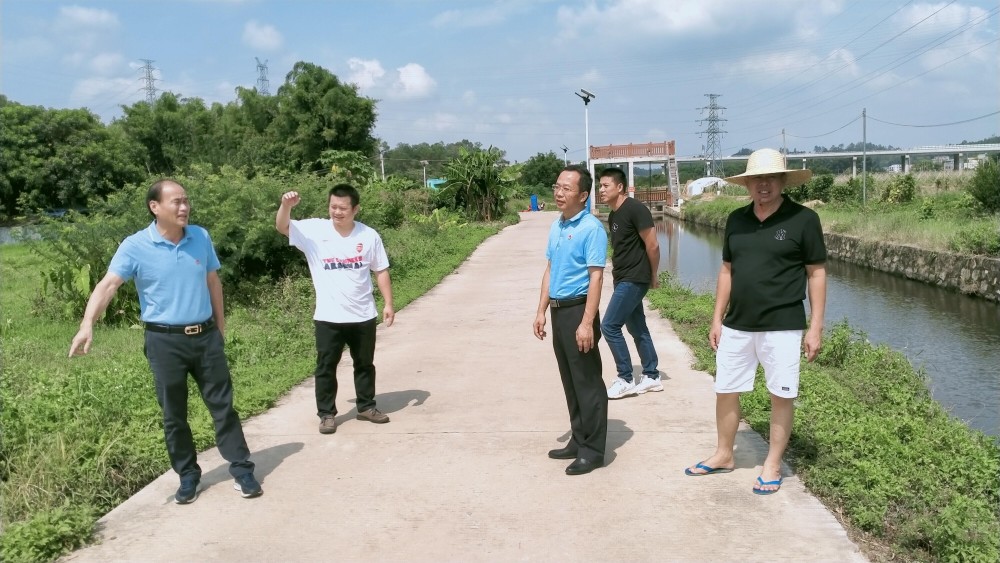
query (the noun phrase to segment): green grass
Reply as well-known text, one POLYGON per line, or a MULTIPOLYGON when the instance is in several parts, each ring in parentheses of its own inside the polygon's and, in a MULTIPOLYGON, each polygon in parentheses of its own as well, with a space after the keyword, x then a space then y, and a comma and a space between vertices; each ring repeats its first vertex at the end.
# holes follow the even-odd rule
MULTIPOLYGON (((870 557, 876 560, 994 562, 1000 558, 1000 494, 997 480, 1000 473, 1000 448, 991 439, 947 414, 930 396, 922 373, 913 369, 902 354, 883 346, 871 346, 863 336, 842 323, 825 332, 823 351, 815 363, 804 364, 792 437, 786 457, 807 487, 840 516, 870 557)), ((707 342, 714 300, 711 295, 695 293, 665 274, 661 288, 648 293, 651 305, 672 322, 677 333, 696 355, 695 368, 715 374, 714 354, 707 342)), ((756 431, 768 437, 771 405, 761 373, 753 392, 740 397, 744 418, 756 431)))
MULTIPOLYGON (((963 192, 943 191, 901 204, 892 204, 870 201, 867 205, 834 203, 816 208, 825 231, 833 233, 938 251, 947 251, 976 254, 1000 255, 996 250, 1000 242, 1000 221, 995 217, 982 215, 975 210, 971 197, 963 192)), ((685 204, 684 219, 723 228, 728 214, 737 208, 746 205, 750 201, 745 197, 721 197, 713 199, 697 199, 685 204)))
MULTIPOLYGON (((87 542, 96 519, 116 506, 170 468, 163 443, 161 417, 147 364, 142 353, 142 330, 138 328, 97 326, 90 355, 68 359, 69 344, 78 327, 76 322, 52 320, 38 314, 31 305, 41 285, 42 260, 22 246, 0 246, 0 338, 4 358, 0 383, 2 442, 0 446, 0 493, 3 524, 0 557, 5 562, 50 560, 87 542)), ((287 391, 311 375, 314 365, 312 322, 313 292, 309 279, 298 278, 263 288, 254 307, 237 307, 227 313, 226 347, 234 382, 236 407, 244 418, 271 408, 287 391)), ((383 234, 392 263, 394 299, 397 311, 430 289, 463 262, 482 241, 499 231, 505 223, 481 224, 408 225, 383 234)), ((211 420, 192 382, 189 417, 198 449, 207 449, 215 445, 211 420)))

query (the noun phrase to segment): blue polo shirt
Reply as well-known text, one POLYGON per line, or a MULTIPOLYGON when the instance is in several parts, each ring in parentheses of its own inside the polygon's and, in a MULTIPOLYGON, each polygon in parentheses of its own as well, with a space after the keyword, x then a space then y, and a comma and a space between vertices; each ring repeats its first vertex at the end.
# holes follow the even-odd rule
POLYGON ((218 270, 221 266, 207 231, 200 226, 188 225, 185 229, 184 236, 177 245, 165 239, 159 234, 154 221, 145 229, 126 238, 119 247, 111 261, 108 271, 127 281, 134 279, 139 297, 142 321, 146 322, 177 325, 186 325, 204 322, 212 317, 212 307, 206 278, 208 273, 218 270))
POLYGON ((607 258, 607 234, 601 222, 585 208, 569 220, 563 220, 561 213, 550 228, 546 257, 550 261, 549 296, 554 299, 565 299, 587 294, 589 286, 589 277, 588 266, 605 267, 607 258))

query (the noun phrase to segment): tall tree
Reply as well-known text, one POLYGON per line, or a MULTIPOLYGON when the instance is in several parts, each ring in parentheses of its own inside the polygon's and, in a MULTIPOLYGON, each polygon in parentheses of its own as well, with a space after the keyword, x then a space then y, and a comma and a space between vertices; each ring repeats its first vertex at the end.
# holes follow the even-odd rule
POLYGON ((0 107, 0 120, 4 125, 0 130, 0 216, 9 220, 23 211, 51 208, 77 208, 86 206, 91 198, 102 197, 126 183, 138 181, 145 177, 142 169, 138 164, 142 149, 116 129, 105 127, 95 115, 84 109, 47 109, 37 106, 27 106, 5 101, 0 107))
POLYGON ((376 142, 371 134, 376 117, 374 100, 358 95, 357 86, 340 82, 336 76, 320 66, 311 63, 297 62, 287 76, 285 83, 277 92, 278 115, 268 130, 271 135, 285 143, 285 160, 291 170, 318 171, 324 170, 320 155, 327 150, 337 150, 356 151, 369 156, 375 152, 376 142))
POLYGON ((542 188, 551 186, 563 168, 565 163, 563 159, 559 158, 553 151, 546 153, 539 153, 525 161, 521 169, 521 174, 520 181, 522 185, 532 188, 542 188))

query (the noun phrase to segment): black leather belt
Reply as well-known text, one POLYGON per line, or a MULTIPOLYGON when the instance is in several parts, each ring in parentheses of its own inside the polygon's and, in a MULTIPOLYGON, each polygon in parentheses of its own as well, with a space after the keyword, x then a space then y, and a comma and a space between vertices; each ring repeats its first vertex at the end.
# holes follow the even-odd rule
POLYGON ((187 325, 173 325, 153 323, 145 323, 145 329, 149 331, 172 334, 184 334, 190 336, 200 334, 209 330, 215 327, 215 323, 214 319, 210 319, 202 323, 187 325))
POLYGON ((585 304, 587 299, 587 295, 578 296, 564 299, 556 299, 550 298, 549 306, 553 308, 570 307, 585 304))

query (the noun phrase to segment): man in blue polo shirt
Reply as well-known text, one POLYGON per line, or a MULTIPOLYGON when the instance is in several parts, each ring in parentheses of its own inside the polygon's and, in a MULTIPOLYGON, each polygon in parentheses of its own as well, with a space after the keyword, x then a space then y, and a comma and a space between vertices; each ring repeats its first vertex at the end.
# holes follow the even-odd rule
POLYGON ((602 365, 598 344, 600 337, 600 320, 598 311, 607 251, 607 235, 601 222, 585 209, 593 179, 587 169, 579 166, 569 166, 561 171, 554 188, 555 203, 561 213, 550 228, 546 257, 548 261, 541 283, 540 298, 533 326, 535 337, 545 339, 546 309, 552 310, 553 346, 563 386, 571 423, 571 437, 565 447, 548 451, 548 457, 555 459, 575 459, 564 471, 570 475, 586 474, 603 465, 607 437, 608 399, 602 376, 602 365))
POLYGON ((164 179, 153 184, 147 192, 147 206, 155 220, 146 228, 126 238, 116 251, 106 275, 97 285, 89 300, 78 332, 72 340, 69 356, 88 353, 93 339, 93 325, 106 309, 119 287, 131 279, 135 279, 145 330, 144 351, 154 376, 157 399, 162 409, 165 440, 172 467, 180 477, 180 486, 175 495, 175 503, 188 504, 197 498, 201 475, 191 430, 187 420, 187 375, 192 374, 215 424, 216 443, 223 458, 230 462, 230 472, 236 481, 234 487, 246 498, 261 496, 262 490, 253 473, 254 468, 238 414, 234 408, 231 377, 223 346, 224 318, 222 286, 217 272, 220 264, 207 231, 201 227, 187 224, 191 207, 184 189, 179 183, 164 179))

